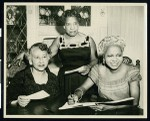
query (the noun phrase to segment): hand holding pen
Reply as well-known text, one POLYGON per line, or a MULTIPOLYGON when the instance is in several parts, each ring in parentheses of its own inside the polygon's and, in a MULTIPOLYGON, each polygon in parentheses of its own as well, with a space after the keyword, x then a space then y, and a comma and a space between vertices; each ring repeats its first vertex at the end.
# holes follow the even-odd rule
POLYGON ((78 102, 78 96, 75 94, 70 94, 68 97, 68 104, 71 105, 72 105, 78 102))

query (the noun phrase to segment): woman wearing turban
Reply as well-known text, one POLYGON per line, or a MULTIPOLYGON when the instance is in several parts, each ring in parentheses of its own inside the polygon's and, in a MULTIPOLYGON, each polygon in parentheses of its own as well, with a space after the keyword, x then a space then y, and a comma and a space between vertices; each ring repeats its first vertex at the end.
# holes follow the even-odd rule
POLYGON ((80 87, 76 89, 74 93, 74 97, 78 97, 79 100, 85 92, 95 83, 96 84, 98 88, 98 92, 100 99, 99 101, 112 101, 121 100, 126 98, 133 97, 134 99, 132 104, 130 105, 108 105, 102 104, 94 106, 91 108, 98 110, 102 110, 117 109, 127 107, 132 107, 130 106, 136 107, 139 105, 140 91, 140 86, 139 81, 141 80, 140 71, 136 66, 130 65, 123 63, 123 53, 125 45, 125 43, 123 39, 118 36, 109 36, 105 38, 99 43, 98 47, 99 53, 103 58, 103 62, 95 65, 91 70, 89 74, 88 75, 88 79, 80 87))

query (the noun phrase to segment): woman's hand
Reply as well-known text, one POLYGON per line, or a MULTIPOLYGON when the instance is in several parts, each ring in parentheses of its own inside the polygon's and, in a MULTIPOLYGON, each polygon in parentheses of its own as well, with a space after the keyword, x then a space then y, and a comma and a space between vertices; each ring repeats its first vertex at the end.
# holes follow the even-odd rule
POLYGON ((80 73, 82 74, 80 75, 87 75, 88 74, 90 70, 90 66, 86 65, 82 66, 81 66, 78 71, 80 73))
POLYGON ((17 97, 19 98, 17 99, 18 103, 21 107, 23 107, 27 106, 30 101, 31 100, 27 98, 27 96, 22 95, 17 97))
POLYGON ((103 111, 116 109, 117 107, 113 105, 109 105, 101 104, 96 104, 98 105, 90 106, 90 108, 96 111, 103 111))
POLYGON ((16 59, 17 59, 18 63, 19 67, 21 63, 22 62, 24 57, 26 53, 24 52, 23 52, 19 54, 16 59))
POLYGON ((12 65, 15 65, 20 66, 24 58, 24 57, 26 54, 27 53, 24 52, 20 53, 10 64, 9 63, 7 67, 8 69, 11 68, 12 65))
POLYGON ((76 104, 74 103, 78 102, 78 96, 75 94, 70 94, 68 97, 68 104, 71 105, 76 104))

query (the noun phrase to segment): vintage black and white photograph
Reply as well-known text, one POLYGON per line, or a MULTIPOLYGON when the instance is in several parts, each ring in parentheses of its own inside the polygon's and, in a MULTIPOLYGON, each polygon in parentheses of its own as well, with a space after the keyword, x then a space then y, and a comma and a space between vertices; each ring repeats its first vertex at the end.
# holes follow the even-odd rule
POLYGON ((55 3, 51 2, 43 3, 38 2, 28 3, 10 3, 8 2, 4 4, 4 88, 4 118, 146 118, 147 116, 147 32, 147 3, 70 3, 55 3))

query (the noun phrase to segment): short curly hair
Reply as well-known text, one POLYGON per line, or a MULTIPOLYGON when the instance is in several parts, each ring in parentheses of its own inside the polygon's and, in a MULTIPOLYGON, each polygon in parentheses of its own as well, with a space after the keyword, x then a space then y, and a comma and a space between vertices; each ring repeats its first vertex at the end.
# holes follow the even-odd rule
POLYGON ((74 9, 70 9, 72 10, 67 10, 63 13, 62 18, 63 16, 63 25, 65 25, 66 19, 69 17, 75 17, 80 24, 81 17, 79 13, 74 9))
POLYGON ((51 53, 49 48, 48 48, 46 44, 42 43, 38 42, 40 43, 36 43, 31 46, 29 50, 29 53, 31 53, 31 50, 36 47, 37 47, 42 51, 46 51, 49 55, 51 53))
POLYGON ((124 39, 123 40, 120 36, 116 36, 112 35, 110 36, 108 36, 101 40, 103 41, 100 41, 100 44, 99 42, 98 47, 99 55, 104 55, 106 52, 109 46, 111 46, 116 45, 120 47, 122 51, 123 52, 126 45, 124 39))

